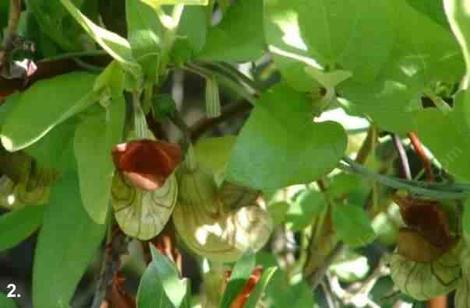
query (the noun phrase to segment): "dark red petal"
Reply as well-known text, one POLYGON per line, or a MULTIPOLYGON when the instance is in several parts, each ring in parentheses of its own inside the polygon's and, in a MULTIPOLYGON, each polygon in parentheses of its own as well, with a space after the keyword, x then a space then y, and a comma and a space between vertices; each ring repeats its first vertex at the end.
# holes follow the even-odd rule
POLYGON ((449 220, 446 213, 443 210, 440 204, 436 201, 431 200, 407 197, 394 196, 394 201, 399 205, 402 218, 407 226, 417 231, 432 244, 439 247, 448 247, 453 241, 449 225, 449 220))
POLYGON ((153 190, 161 186, 179 164, 182 156, 180 147, 178 145, 162 141, 144 140, 136 140, 126 143, 117 145, 112 152, 114 164, 119 171, 123 172, 130 181, 135 185, 146 190, 153 190))

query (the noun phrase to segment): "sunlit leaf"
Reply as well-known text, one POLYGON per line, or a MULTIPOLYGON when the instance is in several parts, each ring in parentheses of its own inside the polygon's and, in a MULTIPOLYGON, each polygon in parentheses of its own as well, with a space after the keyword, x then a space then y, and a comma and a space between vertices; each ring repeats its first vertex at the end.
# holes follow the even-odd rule
POLYGON ((54 127, 77 113, 82 111, 96 100, 91 92, 96 75, 80 72, 75 72, 38 82, 17 97, 15 101, 15 105, 9 113, 2 127, 1 136, 1 140, 4 147, 10 151, 16 151, 29 146, 43 137, 54 127))
POLYGON ((446 114, 435 108, 428 108, 424 110, 416 115, 417 132, 422 141, 431 151, 444 168, 460 179, 470 180, 470 166, 467 159, 470 154, 470 143, 466 137, 470 132, 470 128, 466 119, 464 109, 469 108, 467 102, 465 93, 459 93, 455 100, 454 110, 446 114))
POLYGON ((312 82, 302 70, 308 64, 319 69, 340 67, 345 70, 352 71, 354 80, 361 82, 366 82, 374 79, 388 59, 393 41, 393 29, 390 23, 391 15, 391 8, 387 1, 382 0, 378 1, 370 0, 356 1, 352 0, 342 1, 309 1, 297 0, 286 2, 274 0, 265 1, 265 28, 269 49, 274 55, 274 59, 287 81, 295 88, 305 90, 312 88, 312 82), (362 50, 369 50, 365 54, 362 50))
POLYGON ((153 80, 157 77, 157 69, 158 67, 163 35, 162 27, 158 19, 158 15, 152 8, 137 0, 126 0, 126 15, 128 31, 128 40, 131 46, 133 55, 136 60, 140 64, 145 75, 153 80))
POLYGON ((463 53, 466 62, 467 68, 467 73, 466 88, 468 88, 470 83, 469 76, 470 78, 470 33, 469 35, 470 27, 470 11, 468 6, 468 2, 464 0, 443 0, 446 15, 449 22, 457 40, 459 43, 463 53))

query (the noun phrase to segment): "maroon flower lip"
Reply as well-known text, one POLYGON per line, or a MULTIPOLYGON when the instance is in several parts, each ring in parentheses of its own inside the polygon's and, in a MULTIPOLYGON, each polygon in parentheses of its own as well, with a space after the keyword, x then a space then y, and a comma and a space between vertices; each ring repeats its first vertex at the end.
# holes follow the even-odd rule
POLYGON ((181 161, 182 155, 179 145, 167 142, 142 139, 116 145, 112 151, 113 160, 116 167, 133 185, 144 190, 152 191, 161 187, 181 161))

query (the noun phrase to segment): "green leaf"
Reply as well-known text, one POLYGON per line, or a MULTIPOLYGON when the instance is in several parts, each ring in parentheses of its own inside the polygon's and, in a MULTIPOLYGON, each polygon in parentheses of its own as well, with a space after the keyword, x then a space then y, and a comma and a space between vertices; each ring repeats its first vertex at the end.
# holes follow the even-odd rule
POLYGON ((187 298, 189 290, 189 281, 186 279, 180 279, 178 271, 174 264, 165 256, 164 256, 151 245, 152 261, 148 266, 141 279, 137 296, 137 302, 139 307, 150 307, 154 308, 165 307, 186 307, 187 298))
POLYGON ((387 0, 355 0, 333 1, 328 0, 312 1, 295 0, 301 32, 309 49, 309 53, 318 61, 324 65, 330 67, 338 64, 344 69, 352 71, 356 81, 366 82, 375 79, 383 65, 387 62, 393 41, 393 29, 391 23, 391 8, 387 0))
POLYGON ((81 111, 94 101, 93 96, 90 92, 92 88, 96 76, 92 74, 80 72, 75 72, 38 82, 21 94, 16 98, 15 105, 9 113, 2 127, 1 136, 1 140, 4 147, 9 151, 17 151, 29 146, 40 139, 56 126, 70 117, 81 111))
POLYGON ((244 287, 247 281, 251 275, 256 263, 256 259, 254 254, 252 251, 248 251, 238 260, 234 266, 229 280, 222 299, 220 307, 223 308, 229 308, 234 299, 240 294, 244 287))
POLYGON ((300 231, 314 222, 314 219, 322 214, 326 208, 325 200, 323 196, 320 192, 313 190, 305 190, 300 194, 289 208, 286 218, 286 223, 288 228, 294 231, 300 231))
POLYGON ((134 0, 126 0, 126 15, 128 31, 128 39, 132 49, 132 53, 137 62, 141 65, 144 75, 151 78, 153 81, 157 76, 157 72, 161 46, 162 28, 155 10, 140 1, 134 0))
POLYGON ((470 133, 470 129, 465 117, 464 108, 468 108, 464 99, 465 93, 461 93, 457 96, 453 112, 445 114, 437 109, 432 108, 428 108, 416 115, 417 133, 422 141, 432 152, 442 166, 459 179, 470 180, 470 166, 468 163, 468 158, 470 154, 470 142, 467 137, 470 133))
POLYGON ((18 306, 12 298, 7 298, 7 297, 4 293, 0 293, 0 307, 5 308, 17 308, 18 306))
MULTIPOLYGON (((395 27, 395 44, 390 61, 390 65, 386 66, 388 70, 399 70, 403 73, 399 80, 395 79, 400 82, 405 78, 422 86, 427 86, 431 83, 439 81, 448 82, 458 82, 462 78, 464 65, 461 52, 457 43, 451 32, 418 12, 408 5, 405 0, 397 0, 391 2, 393 5, 393 23, 395 27)), ((386 72, 384 73, 390 76, 390 73, 386 72)))
POLYGON ((309 53, 308 48, 302 36, 298 18, 298 3, 288 1, 266 0, 264 3, 264 27, 266 40, 269 49, 273 55, 273 60, 280 71, 284 79, 294 88, 301 91, 310 91, 315 84, 306 72, 305 67, 307 65, 321 69, 322 65, 314 59, 309 53))
POLYGON ((347 142, 344 130, 339 124, 331 122, 312 123, 312 105, 307 96, 281 84, 276 86, 261 97, 254 110, 238 136, 228 167, 227 176, 229 180, 254 188, 262 190, 267 190, 279 188, 294 184, 309 183, 332 170, 336 165, 344 153, 347 142))
POLYGON ((35 254, 33 272, 33 306, 39 308, 64 307, 68 306, 76 287, 103 238, 105 226, 96 224, 88 216, 81 204, 77 176, 72 173, 66 173, 52 190, 50 202, 44 214, 43 225, 39 234, 35 254))
POLYGON ((374 240, 376 236, 372 228, 370 220, 363 208, 349 204, 347 205, 338 205, 332 208, 332 217, 335 230, 337 237, 348 245, 355 247, 363 246, 368 244, 374 240))
POLYGON ((178 27, 176 40, 173 47, 171 55, 175 62, 180 63, 187 61, 202 50, 206 42, 207 33, 208 31, 209 11, 207 7, 195 6, 185 7, 178 27))
POLYGON ((140 307, 152 307, 159 308, 164 307, 173 308, 172 304, 166 295, 159 278, 157 269, 156 265, 152 261, 149 265, 142 276, 141 279, 137 295, 137 305, 140 307))
POLYGON ((45 168, 55 169, 61 171, 76 168, 73 152, 73 140, 76 128, 77 119, 74 117, 58 125, 41 139, 25 149, 25 152, 33 156, 37 163, 45 168), (59 147, 62 151, 56 151, 59 147))
POLYGON ((407 0, 407 3, 417 10, 431 19, 435 22, 445 27, 449 26, 443 9, 442 0, 407 0))
POLYGON ((387 0, 365 0, 357 1, 353 0, 337 1, 322 0, 316 1, 309 1, 299 0, 289 1, 267 0, 265 4, 265 31, 270 50, 274 55, 274 60, 289 83, 298 89, 307 90, 313 86, 312 81, 302 80, 307 76, 302 71, 306 64, 319 69, 324 68, 339 68, 353 72, 353 77, 355 81, 364 83, 373 80, 387 61, 393 44, 393 28, 391 24, 391 8, 387 0))
POLYGON ((174 263, 170 261, 167 257, 163 255, 153 246, 151 246, 151 251, 153 262, 155 263, 159 276, 159 278, 162 282, 163 289, 164 289, 167 296, 175 307, 180 307, 184 300, 187 294, 188 280, 186 279, 180 279, 179 272, 174 263))
POLYGON ((196 159, 202 167, 210 171, 214 175, 216 182, 220 184, 224 180, 228 162, 236 140, 236 136, 227 135, 223 137, 214 137, 202 139, 198 141, 194 148, 194 152, 196 156, 196 159))
POLYGON ((461 47, 466 64, 467 73, 466 74, 466 79, 464 87, 467 90, 470 86, 470 33, 469 35, 470 27, 470 14, 467 1, 461 0, 444 0, 444 6, 447 17, 456 38, 461 47))
POLYGON ((15 246, 27 238, 38 229, 41 224, 44 210, 44 206, 36 205, 34 206, 26 206, 17 210, 13 210, 0 216, 0 251, 9 249, 15 246))
POLYGON ((270 283, 274 275, 278 269, 277 267, 271 267, 264 270, 264 271, 262 275, 255 288, 250 295, 245 305, 245 308, 253 308, 257 307, 257 304, 261 298, 262 298, 263 294, 270 283))
POLYGON ((100 27, 94 23, 88 18, 80 12, 80 10, 69 0, 60 0, 68 11, 88 34, 98 44, 112 57, 122 64, 125 69, 132 73, 135 79, 140 79, 141 71, 139 65, 135 62, 129 42, 117 34, 100 27))
POLYGON ((345 84, 338 90, 351 104, 351 110, 355 113, 366 114, 382 129, 402 134, 417 129, 413 120, 414 112, 421 109, 421 97, 432 90, 439 83, 455 83, 461 80, 463 64, 462 58, 455 40, 447 29, 433 22, 412 8, 403 0, 392 1, 394 9, 395 44, 387 66, 382 71, 377 80, 370 84, 359 84, 353 81, 345 84))
POLYGON ((273 221, 273 225, 277 226, 282 224, 285 222, 287 214, 290 208, 290 204, 288 202, 284 201, 277 201, 279 202, 274 202, 269 204, 267 208, 268 211, 273 221))
POLYGON ((267 307, 277 308, 294 307, 316 307, 312 291, 308 284, 303 279, 294 284, 291 284, 287 275, 284 271, 278 270, 274 275, 271 282, 266 289, 264 301, 267 307))
MULTIPOLYGON (((27 3, 28 8, 33 14, 41 30, 41 32, 50 38, 64 50, 73 51, 77 51, 82 49, 85 43, 83 38, 86 38, 81 28, 74 21, 59 1, 41 0, 29 0, 27 3)), ((83 0, 72 0, 79 7, 81 7, 83 0)))
POLYGON ((350 107, 354 113, 365 114, 371 118, 379 127, 385 130, 401 134, 405 134, 415 129, 414 120, 414 112, 421 109, 420 92, 400 82, 392 80, 379 81, 365 85, 350 83, 341 88, 341 94, 351 103, 350 107))
POLYGON ((206 44, 197 57, 204 60, 227 61, 236 61, 243 62, 255 60, 261 57, 265 49, 265 43, 263 29, 263 19, 262 10, 263 0, 239 0, 233 4, 226 12, 221 22, 217 26, 210 28, 207 34, 207 39, 206 44))
MULTIPOLYGON (((0 29, 2 29, 7 26, 8 19, 9 3, 8 1, 4 1, 0 2, 0 29)), ((1 34, 0 37, 3 37, 1 34)))
POLYGON ((83 204, 87 212, 95 222, 101 224, 105 223, 109 207, 111 187, 114 171, 114 166, 111 156, 111 151, 114 145, 121 141, 125 117, 125 99, 123 97, 112 100, 109 107, 104 110, 100 107, 99 112, 88 115, 78 124, 74 139, 74 145, 75 155, 77 162, 80 185, 80 190, 83 204))

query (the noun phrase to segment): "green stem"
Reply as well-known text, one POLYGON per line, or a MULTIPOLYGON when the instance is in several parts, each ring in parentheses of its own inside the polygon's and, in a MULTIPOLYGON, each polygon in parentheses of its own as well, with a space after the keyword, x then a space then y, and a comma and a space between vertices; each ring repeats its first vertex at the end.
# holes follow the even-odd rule
POLYGON ((229 77, 240 84, 243 84, 250 88, 251 91, 256 95, 260 95, 260 91, 256 83, 230 64, 223 62, 207 62, 201 61, 202 66, 220 75, 224 75, 229 77))
POLYGON ((466 199, 470 194, 470 184, 449 184, 433 183, 405 180, 378 174, 369 170, 362 165, 358 164, 348 157, 344 157, 342 162, 339 167, 343 171, 355 173, 374 181, 393 188, 406 190, 410 192, 437 200, 460 199, 466 199))
POLYGON ((148 112, 150 110, 152 103, 152 101, 154 86, 153 82, 149 82, 147 81, 144 87, 143 109, 143 110, 148 112))
POLYGON ((134 124, 136 136, 139 139, 144 139, 148 138, 148 135, 146 122, 145 115, 143 111, 140 102, 141 91, 134 91, 132 97, 134 117, 134 124))
POLYGON ((445 114, 446 114, 452 110, 452 109, 442 98, 437 95, 435 95, 432 91, 428 90, 424 91, 424 93, 426 96, 430 98, 433 103, 439 110, 445 114))
POLYGON ((249 102, 254 105, 256 102, 256 98, 248 90, 245 86, 240 84, 236 82, 224 75, 218 72, 212 71, 204 67, 193 64, 189 64, 182 67, 186 70, 197 74, 205 78, 212 75, 215 75, 220 83, 223 84, 237 93, 242 97, 249 102))
POLYGON ((58 55, 47 58, 45 58, 38 62, 45 62, 54 61, 73 58, 87 57, 100 56, 107 55, 107 53, 103 50, 90 50, 92 51, 87 51, 71 52, 58 55))

